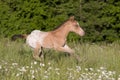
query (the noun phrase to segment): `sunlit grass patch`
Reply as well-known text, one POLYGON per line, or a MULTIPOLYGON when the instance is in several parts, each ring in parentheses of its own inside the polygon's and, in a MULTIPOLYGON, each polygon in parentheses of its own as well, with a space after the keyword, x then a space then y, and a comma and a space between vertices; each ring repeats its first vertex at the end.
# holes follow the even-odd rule
POLYGON ((27 80, 25 79, 30 80, 35 79, 40 80, 38 79, 45 80, 62 80, 60 79, 65 80, 88 80, 86 79, 93 80, 91 79, 100 80, 115 80, 116 71, 112 71, 106 70, 108 69, 104 67, 94 68, 83 68, 80 66, 74 65, 74 67, 67 66, 67 65, 63 67, 59 66, 60 67, 56 66, 53 65, 56 65, 49 62, 47 64, 41 63, 34 61, 31 62, 31 64, 22 66, 17 63, 8 63, 4 61, 1 61, 2 65, 0 67, 0 77, 4 79, 10 78, 7 80, 13 79, 22 80, 20 79, 27 80), (4 73, 4 77, 3 75, 4 73))
POLYGON ((35 61, 32 56, 32 52, 31 50, 25 43, 21 42, 12 42, 8 39, 1 39, 0 42, 1 46, 0 47, 0 79, 7 80, 116 80, 120 79, 120 69, 119 71, 120 65, 120 44, 116 43, 108 44, 103 43, 101 44, 81 43, 68 44, 74 49, 75 49, 77 55, 79 55, 82 61, 80 62, 76 62, 78 61, 74 58, 72 58, 68 55, 62 52, 60 52, 52 50, 48 50, 44 49, 45 59, 43 62, 35 61))

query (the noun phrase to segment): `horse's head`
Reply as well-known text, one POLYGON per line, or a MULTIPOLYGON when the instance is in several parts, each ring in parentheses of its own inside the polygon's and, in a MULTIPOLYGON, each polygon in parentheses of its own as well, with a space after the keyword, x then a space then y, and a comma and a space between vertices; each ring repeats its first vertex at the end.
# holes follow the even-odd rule
POLYGON ((84 31, 79 25, 79 24, 74 18, 74 16, 71 16, 68 21, 69 21, 70 31, 74 32, 81 36, 84 36, 85 32, 84 31))

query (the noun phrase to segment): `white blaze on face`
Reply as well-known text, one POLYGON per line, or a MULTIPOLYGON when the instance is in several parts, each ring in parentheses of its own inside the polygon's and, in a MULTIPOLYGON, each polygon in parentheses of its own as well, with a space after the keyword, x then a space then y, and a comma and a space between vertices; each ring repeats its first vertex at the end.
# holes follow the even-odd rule
POLYGON ((78 27, 79 25, 79 23, 77 22, 78 27))
MULTIPOLYGON (((85 33, 84 30, 80 27, 79 26, 80 30, 79 35, 84 36, 85 33)), ((79 25, 79 23, 77 22, 78 27, 79 25)))
POLYGON ((30 47, 34 48, 38 45, 36 44, 40 44, 42 46, 43 41, 46 36, 47 36, 47 32, 43 32, 39 30, 35 30, 33 31, 32 31, 30 35, 27 37, 26 42, 30 47))

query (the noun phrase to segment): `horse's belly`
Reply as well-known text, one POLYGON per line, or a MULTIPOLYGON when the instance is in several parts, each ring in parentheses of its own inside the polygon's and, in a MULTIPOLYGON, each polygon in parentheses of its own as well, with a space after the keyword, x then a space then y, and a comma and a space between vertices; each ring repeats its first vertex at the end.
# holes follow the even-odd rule
POLYGON ((30 47, 35 48, 36 48, 38 44, 41 46, 42 46, 43 41, 46 36, 47 36, 47 32, 43 32, 38 30, 35 30, 31 32, 31 34, 27 37, 26 42, 30 47))

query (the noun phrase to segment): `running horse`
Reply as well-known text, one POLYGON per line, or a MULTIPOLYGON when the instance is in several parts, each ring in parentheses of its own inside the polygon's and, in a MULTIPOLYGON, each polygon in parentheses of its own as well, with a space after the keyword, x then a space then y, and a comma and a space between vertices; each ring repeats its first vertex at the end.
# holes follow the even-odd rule
POLYGON ((51 31, 45 32, 39 30, 35 30, 33 31, 28 35, 15 35, 11 38, 14 40, 19 37, 24 38, 26 38, 26 42, 29 46, 33 48, 34 51, 33 56, 36 60, 41 60, 41 57, 43 57, 42 48, 47 48, 51 49, 51 48, 58 51, 66 52, 70 54, 70 56, 74 56, 78 61, 80 60, 78 56, 75 54, 74 50, 73 50, 66 44, 66 40, 67 36, 69 33, 69 32, 73 32, 81 36, 83 36, 85 34, 84 30, 80 27, 78 22, 74 19, 74 16, 71 16, 71 17, 58 27, 55 29, 51 31))

